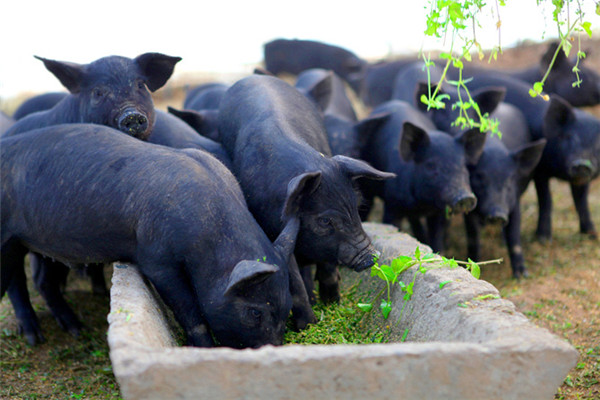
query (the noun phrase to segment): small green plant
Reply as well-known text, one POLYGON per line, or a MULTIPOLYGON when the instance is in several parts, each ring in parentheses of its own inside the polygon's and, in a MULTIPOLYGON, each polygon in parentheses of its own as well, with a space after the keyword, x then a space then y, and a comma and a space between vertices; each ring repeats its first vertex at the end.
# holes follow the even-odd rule
MULTIPOLYGON (((377 257, 375 257, 375 262, 371 269, 371 276, 380 278, 387 284, 375 297, 373 301, 377 301, 386 292, 386 296, 381 301, 379 307, 382 316, 387 320, 392 310, 391 294, 393 285, 397 284, 404 293, 403 300, 404 300, 398 321, 400 321, 406 305, 411 298, 414 292, 414 287, 418 274, 424 274, 429 270, 445 268, 455 269, 461 266, 468 270, 478 280, 480 276, 480 264, 501 263, 502 259, 493 260, 477 263, 469 259, 468 261, 459 261, 454 259, 450 259, 433 253, 429 253, 422 255, 418 246, 412 256, 400 256, 393 259, 389 265, 379 263, 377 257), (409 269, 414 266, 417 266, 409 283, 399 280, 400 275, 409 269)), ((370 312, 373 308, 373 302, 369 303, 358 303, 356 307, 365 312, 370 312)), ((498 297, 494 295, 480 296, 482 300, 498 297)), ((441 288, 452 281, 445 281, 439 284, 441 288)), ((406 338, 408 332, 406 329, 402 338, 406 338)))

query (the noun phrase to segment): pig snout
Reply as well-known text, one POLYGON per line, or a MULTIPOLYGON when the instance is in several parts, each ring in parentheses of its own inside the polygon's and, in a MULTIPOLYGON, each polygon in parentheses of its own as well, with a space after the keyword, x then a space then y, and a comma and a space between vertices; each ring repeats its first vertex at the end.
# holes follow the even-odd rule
POLYGON ((499 225, 504 226, 506 226, 508 222, 508 217, 506 213, 501 211, 502 210, 493 210, 485 216, 485 222, 489 224, 499 225))
POLYGON ((341 260, 340 259, 340 263, 345 265, 354 271, 359 272, 364 270, 372 266, 376 257, 379 257, 380 253, 369 243, 367 246, 357 252, 353 258, 348 262, 341 260))
POLYGON ((460 213, 467 213, 471 211, 476 207, 477 201, 476 196, 472 193, 464 193, 455 197, 450 205, 450 209, 453 214, 460 213))
POLYGON ((141 113, 134 108, 126 108, 121 114, 118 120, 118 129, 124 132, 133 136, 136 136, 145 132, 148 128, 148 120, 147 116, 141 113))
POLYGON ((569 168, 569 173, 573 181, 577 183, 583 184, 589 182, 593 178, 594 174, 592 163, 587 159, 579 159, 572 162, 569 168))

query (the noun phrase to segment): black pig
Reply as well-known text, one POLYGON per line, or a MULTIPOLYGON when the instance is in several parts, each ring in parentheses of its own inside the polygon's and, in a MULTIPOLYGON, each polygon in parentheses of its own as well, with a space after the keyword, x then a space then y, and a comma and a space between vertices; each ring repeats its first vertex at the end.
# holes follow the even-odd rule
POLYGON ((15 120, 19 120, 30 114, 35 112, 47 110, 52 108, 70 94, 66 92, 50 92, 34 96, 24 101, 14 112, 13 117, 15 120))
POLYGON ((158 53, 145 53, 133 59, 117 56, 104 57, 89 64, 78 64, 47 59, 38 57, 69 91, 71 93, 48 110, 31 114, 18 121, 4 136, 9 136, 22 132, 46 126, 62 123, 88 122, 109 126, 143 140, 149 135, 154 123, 154 106, 150 92, 162 87, 171 75, 175 65, 182 58, 169 56, 158 53))
MULTIPOLYGON (((544 86, 544 92, 557 94, 575 107, 600 105, 600 75, 593 70, 588 68, 580 62, 579 67, 579 76, 582 81, 579 87, 573 85, 577 77, 573 71, 575 63, 567 58, 564 51, 560 50, 557 54, 555 61, 546 79, 544 86)), ((541 80, 546 73, 559 43, 550 43, 546 52, 542 56, 538 65, 519 70, 509 71, 478 67, 467 64, 463 72, 463 77, 476 77, 484 75, 504 76, 516 79, 532 84, 541 80)), ((449 72, 450 79, 457 79, 457 71, 451 68, 449 72)))
POLYGON ((354 158, 360 158, 362 148, 371 132, 378 126, 380 119, 376 116, 369 117, 359 122, 351 102, 347 96, 344 83, 334 72, 316 68, 304 71, 298 76, 295 86, 300 92, 313 101, 323 110, 324 122, 331 150, 333 155, 342 155, 354 158))
POLYGON ((364 162, 343 156, 332 157, 321 115, 313 104, 295 89, 283 81, 270 76, 254 75, 239 81, 228 90, 221 104, 219 119, 219 130, 222 142, 232 159, 234 173, 239 180, 251 211, 270 237, 275 237, 282 230, 282 223, 278 216, 283 207, 287 181, 310 175, 317 183, 314 192, 304 198, 301 204, 299 214, 301 226, 295 253, 301 266, 316 262, 325 262, 345 265, 357 271, 364 270, 372 265, 375 251, 362 227, 358 213, 358 200, 353 183, 356 178, 385 179, 395 175, 376 170, 364 162))
POLYGON ((455 138, 444 132, 438 131, 428 118, 409 104, 403 101, 393 100, 382 104, 373 110, 373 114, 388 114, 388 118, 370 138, 364 150, 363 158, 377 168, 396 173, 396 178, 379 184, 369 185, 365 189, 368 200, 377 195, 384 200, 384 210, 383 223, 397 223, 399 219, 408 218, 413 232, 417 239, 430 245, 435 252, 443 252, 446 212, 459 213, 468 212, 475 208, 477 200, 470 187, 467 166, 476 164, 482 152, 486 135, 477 129, 470 130, 455 138), (422 227, 420 217, 427 217, 427 231, 422 227))
POLYGON ((509 254, 513 277, 518 278, 528 275, 524 260, 521 238, 520 198, 527 186, 532 172, 540 160, 546 141, 542 139, 531 141, 528 127, 524 117, 520 111, 509 104, 501 103, 491 117, 497 118, 502 135, 501 140, 496 136, 488 137, 482 153, 477 164, 469 168, 471 186, 478 200, 477 206, 473 212, 465 215, 468 249, 468 257, 477 262, 480 258, 480 245, 479 232, 481 223, 496 223, 502 226, 503 234, 509 254))
POLYGON ((147 139, 148 142, 175 148, 194 148, 207 151, 217 158, 227 167, 231 169, 231 161, 227 153, 220 143, 199 134, 187 123, 172 113, 168 113, 160 110, 155 110, 156 118, 156 122, 154 128, 147 139))
POLYGON ((532 98, 529 94, 529 85, 519 80, 499 75, 475 76, 468 84, 470 90, 491 86, 502 86, 506 88, 506 95, 504 101, 517 107, 524 114, 533 140, 546 139, 547 143, 539 163, 534 172, 534 179, 539 205, 539 216, 536 234, 539 240, 548 242, 551 238, 551 216, 552 202, 549 184, 550 178, 557 178, 569 182, 576 210, 579 216, 580 232, 596 238, 597 232, 590 215, 588 201, 589 183, 600 175, 600 120, 588 113, 573 107, 556 95, 550 95, 550 101, 545 101, 539 97, 532 98))
POLYGON ((321 68, 333 71, 350 85, 352 89, 358 93, 367 63, 352 52, 340 47, 316 41, 302 40, 277 39, 264 44, 264 52, 265 68, 270 72, 276 75, 286 73, 297 75, 305 70, 313 68, 321 68))
POLYGON ((198 111, 191 109, 187 109, 179 110, 172 107, 168 107, 168 112, 172 114, 186 123, 200 135, 217 142, 220 140, 218 129, 218 109, 207 109, 198 111))
POLYGON ((23 273, 23 258, 27 251, 37 252, 67 265, 120 261, 134 263, 153 284, 186 332, 188 344, 198 346, 213 346, 213 336, 220 345, 235 347, 257 347, 264 344, 281 344, 292 300, 289 289, 288 260, 292 253, 300 223, 297 216, 300 200, 315 189, 313 180, 303 176, 287 185, 282 215, 282 230, 273 245, 249 212, 236 179, 221 163, 205 152, 190 149, 176 150, 139 141, 110 128, 91 124, 65 124, 33 131, 2 139, 0 150, 2 187, 1 218, 2 295, 13 276, 23 273))
POLYGON ((194 87, 187 92, 184 101, 183 107, 187 109, 197 110, 218 109, 221 101, 225 93, 230 85, 223 83, 215 82, 211 82, 194 87))

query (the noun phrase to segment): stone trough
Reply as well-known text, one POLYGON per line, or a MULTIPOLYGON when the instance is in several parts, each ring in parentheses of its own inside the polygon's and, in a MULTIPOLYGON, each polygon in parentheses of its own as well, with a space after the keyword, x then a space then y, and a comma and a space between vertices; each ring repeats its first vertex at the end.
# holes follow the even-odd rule
MULTIPOLYGON (((551 399, 578 357, 577 351, 565 341, 532 324, 508 301, 500 298, 497 289, 487 282, 475 279, 463 268, 433 270, 417 276, 413 297, 407 304, 398 323, 402 301, 402 292, 396 292, 392 301, 394 307, 387 323, 399 338, 408 327, 406 342, 368 345, 310 345, 266 346, 259 349, 236 350, 225 348, 204 349, 177 346, 175 330, 156 296, 132 266, 115 265, 112 281, 108 339, 114 372, 125 399, 414 399, 551 399)), ((412 255, 417 245, 425 253, 430 249, 390 226, 368 223, 365 228, 382 254, 381 262, 403 254, 412 255)), ((376 291, 368 271, 359 274, 347 270, 342 277, 346 285, 361 280, 360 291, 376 291)), ((403 273, 402 280, 411 280, 414 270, 403 273)))

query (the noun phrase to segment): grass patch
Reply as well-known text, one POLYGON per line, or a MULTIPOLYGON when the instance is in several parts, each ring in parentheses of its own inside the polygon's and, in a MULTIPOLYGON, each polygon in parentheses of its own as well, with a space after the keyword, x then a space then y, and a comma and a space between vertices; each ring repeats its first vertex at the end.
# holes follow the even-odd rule
POLYGON ((304 345, 317 344, 368 344, 389 342, 389 326, 381 327, 373 327, 368 324, 370 317, 370 312, 366 312, 359 309, 358 304, 365 301, 356 294, 356 285, 343 291, 340 303, 327 305, 320 302, 313 306, 313 310, 318 320, 317 324, 311 324, 307 329, 297 332, 288 329, 284 340, 285 344, 300 344, 304 345))

